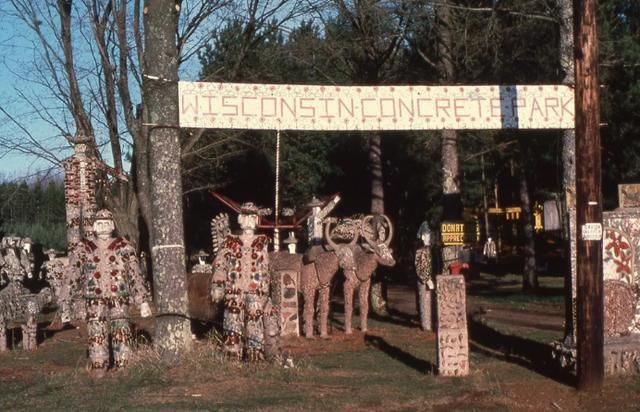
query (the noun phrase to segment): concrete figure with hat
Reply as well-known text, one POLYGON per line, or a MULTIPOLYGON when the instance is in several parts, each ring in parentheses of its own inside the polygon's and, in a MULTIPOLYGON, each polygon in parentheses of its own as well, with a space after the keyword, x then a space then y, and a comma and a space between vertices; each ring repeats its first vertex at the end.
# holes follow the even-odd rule
POLYGON ((416 250, 415 261, 415 267, 417 279, 418 301, 422 329, 426 331, 432 330, 433 326, 432 315, 432 295, 435 287, 433 275, 431 245, 431 240, 432 233, 426 220, 421 225, 417 233, 417 237, 424 245, 416 250))
POLYGON ((240 235, 228 234, 220 246, 214 262, 214 273, 212 277, 211 296, 214 302, 224 300, 224 314, 223 327, 225 352, 233 358, 254 361, 264 359, 271 360, 278 354, 273 352, 278 345, 279 331, 278 313, 270 298, 270 282, 268 245, 269 241, 267 236, 255 233, 259 216, 265 212, 249 201, 241 205, 238 221, 241 231, 240 235))
POLYGON ((27 278, 32 279, 35 275, 34 271, 35 267, 34 260, 34 255, 32 250, 33 246, 33 241, 28 237, 20 239, 19 243, 20 263, 23 269, 26 274, 27 278))
POLYGON ((103 376, 109 367, 110 354, 108 345, 111 344, 115 369, 126 366, 130 357, 132 334, 129 309, 131 304, 138 306, 142 317, 148 317, 152 314, 149 305, 151 298, 146 280, 142 277, 136 251, 126 239, 114 236, 115 226, 112 214, 107 210, 100 210, 95 215, 93 226, 94 237, 82 239, 78 247, 75 265, 79 271, 85 305, 88 336, 89 367, 93 375, 98 377, 103 376))
POLYGON ((213 270, 211 264, 207 263, 206 259, 210 256, 204 250, 200 250, 193 256, 199 261, 191 269, 191 273, 196 273, 211 274, 213 270))
POLYGON ((62 320, 68 320, 70 317, 70 303, 69 288, 64 287, 67 282, 67 274, 71 272, 68 269, 68 258, 64 257, 57 257, 60 253, 54 249, 49 249, 45 251, 48 260, 42 264, 39 276, 40 279, 44 279, 49 285, 52 291, 56 303, 58 307, 58 317, 62 320))

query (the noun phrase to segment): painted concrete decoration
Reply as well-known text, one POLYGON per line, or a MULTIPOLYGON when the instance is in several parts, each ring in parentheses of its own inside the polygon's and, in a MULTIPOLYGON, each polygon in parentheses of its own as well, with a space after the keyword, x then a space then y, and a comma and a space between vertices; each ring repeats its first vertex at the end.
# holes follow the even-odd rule
POLYGON ((438 316, 437 339, 438 373, 444 376, 465 376, 469 374, 469 351, 466 309, 466 294, 464 277, 460 275, 438 275, 437 280, 437 312, 438 316))
POLYGON ((279 336, 279 326, 277 309, 272 303, 270 293, 269 255, 268 250, 269 238, 265 235, 255 233, 258 219, 259 208, 251 202, 246 202, 241 207, 238 219, 242 233, 238 235, 229 234, 222 243, 214 261, 214 272, 210 286, 212 302, 224 301, 223 331, 224 335, 224 351, 230 357, 239 360, 258 361, 264 359, 271 360, 276 356, 279 336))
POLYGON ((640 334, 640 277, 638 273, 640 256, 637 254, 640 250, 640 215, 633 209, 619 209, 603 214, 604 231, 603 236, 603 265, 605 312, 605 336, 619 336, 629 334, 640 334))
POLYGON ((293 85, 186 82, 179 82, 179 102, 180 126, 196 128, 283 130, 371 130, 514 129, 574 128, 574 95, 571 87, 560 85, 461 86, 343 86, 293 85))

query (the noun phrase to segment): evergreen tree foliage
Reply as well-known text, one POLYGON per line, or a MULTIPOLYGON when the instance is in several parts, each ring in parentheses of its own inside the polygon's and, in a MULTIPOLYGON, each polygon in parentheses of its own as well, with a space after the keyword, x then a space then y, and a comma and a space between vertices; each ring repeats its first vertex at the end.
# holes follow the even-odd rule
POLYGON ((34 242, 45 248, 54 248, 60 250, 66 249, 66 220, 64 198, 64 188, 62 182, 50 178, 29 183, 25 181, 17 182, 6 182, 0 183, 0 236, 12 235, 31 238, 34 242))

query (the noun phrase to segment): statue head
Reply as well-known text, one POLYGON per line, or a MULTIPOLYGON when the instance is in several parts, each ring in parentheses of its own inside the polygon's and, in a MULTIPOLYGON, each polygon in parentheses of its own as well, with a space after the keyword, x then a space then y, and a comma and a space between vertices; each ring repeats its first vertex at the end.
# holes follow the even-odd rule
POLYGON ((284 241, 285 244, 287 244, 288 250, 290 254, 295 254, 296 252, 297 239, 293 231, 290 231, 288 237, 284 241))
POLYGON ((22 248, 27 254, 31 253, 33 243, 31 239, 27 237, 27 238, 22 239, 22 248))
POLYGON ((311 200, 307 205, 307 206, 311 208, 312 212, 314 215, 320 212, 323 202, 321 201, 314 195, 311 200))
POLYGON ((12 234, 8 236, 7 247, 12 248, 17 247, 20 240, 21 239, 14 234, 12 234))
POLYGON ((427 221, 423 221, 417 233, 417 238, 421 240, 422 241, 424 246, 430 246, 431 242, 431 231, 429 227, 429 225, 427 221))
POLYGON ((246 202, 241 205, 240 213, 238 216, 238 222, 243 233, 253 233, 257 226, 259 209, 254 203, 250 202, 246 202))
POLYGON ((102 209, 96 213, 94 220, 93 226, 93 230, 97 238, 101 240, 105 240, 111 238, 113 233, 115 229, 115 225, 112 213, 106 209, 102 209))
POLYGON ((51 248, 47 250, 46 249, 45 253, 50 261, 54 260, 57 256, 57 252, 55 249, 51 248))
POLYGON ((82 136, 76 136, 68 139, 73 143, 74 147, 75 156, 78 158, 87 158, 89 154, 90 143, 93 141, 90 137, 82 136))

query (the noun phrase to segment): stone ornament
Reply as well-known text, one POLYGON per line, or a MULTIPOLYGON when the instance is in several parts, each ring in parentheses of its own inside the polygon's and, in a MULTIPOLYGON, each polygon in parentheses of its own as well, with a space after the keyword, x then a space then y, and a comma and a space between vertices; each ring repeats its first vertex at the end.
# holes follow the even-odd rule
POLYGON ((191 273, 209 274, 213 273, 212 265, 206 262, 207 257, 208 258, 209 254, 202 250, 200 250, 193 256, 197 258, 198 263, 193 266, 191 270, 191 273))
POLYGON ((67 228, 67 243, 70 250, 83 238, 90 238, 93 227, 94 215, 97 209, 96 192, 99 171, 105 172, 123 181, 127 181, 126 175, 107 165, 95 157, 90 151, 95 139, 85 136, 78 136, 68 139, 74 146, 74 154, 62 162, 65 175, 64 179, 65 201, 67 228))
POLYGON ((254 204, 249 202, 242 205, 238 220, 242 233, 238 235, 228 234, 216 255, 211 286, 211 297, 214 302, 224 300, 224 316, 223 320, 224 350, 230 357, 241 360, 255 361, 272 358, 276 355, 279 326, 277 308, 271 303, 270 290, 269 257, 267 249, 270 240, 264 235, 254 233, 261 210, 254 204))
POLYGON ((325 227, 325 238, 330 249, 334 250, 338 258, 338 262, 345 276, 344 291, 345 313, 345 333, 352 334, 353 293, 359 289, 360 319, 360 330, 366 332, 368 328, 369 291, 371 283, 371 278, 378 265, 391 266, 395 265, 395 260, 389 246, 393 236, 393 227, 389 218, 385 215, 381 215, 384 223, 378 226, 375 231, 370 228, 376 227, 373 223, 374 215, 368 215, 363 218, 358 225, 357 219, 350 220, 344 229, 340 229, 338 233, 354 233, 353 239, 357 240, 361 238, 365 241, 361 244, 353 241, 348 244, 337 244, 333 239, 333 225, 338 222, 334 219, 328 219, 328 223, 325 227))
POLYGON ((69 319, 69 310, 70 301, 69 288, 64 287, 68 281, 66 277, 69 272, 68 267, 68 259, 57 257, 58 251, 49 248, 45 253, 49 259, 41 265, 39 277, 47 282, 51 288, 55 301, 58 307, 60 317, 66 321, 69 319))
POLYGON ((140 267, 135 250, 126 239, 114 236, 115 225, 111 213, 107 210, 101 210, 95 214, 95 221, 92 229, 95 234, 92 238, 81 240, 76 255, 85 305, 88 335, 89 370, 97 377, 103 376, 109 366, 110 353, 109 342, 111 343, 115 368, 121 368, 126 366, 130 357, 132 333, 129 310, 130 303, 139 306, 142 318, 152 315, 148 304, 151 300, 147 283, 140 273, 140 267))
POLYGON ((604 213, 603 243, 603 260, 604 294, 605 302, 604 306, 605 336, 621 336, 629 334, 640 334, 640 276, 638 272, 640 245, 640 217, 635 213, 624 214, 621 208, 616 211, 604 213))
POLYGON ((2 239, 0 251, 0 352, 8 349, 6 332, 9 327, 16 324, 21 326, 23 339, 22 344, 23 350, 33 350, 37 348, 37 318, 44 306, 53 300, 50 288, 44 288, 35 294, 24 286, 24 281, 32 271, 32 259, 27 258, 27 263, 22 262, 17 253, 17 248, 22 248, 21 258, 31 252, 30 248, 31 242, 27 237, 23 240, 16 237, 2 239))
POLYGON ((435 285, 433 281, 432 268, 431 239, 431 232, 427 222, 423 222, 418 231, 417 236, 423 243, 423 247, 417 249, 415 257, 415 267, 417 279, 417 283, 419 310, 421 321, 421 328, 426 331, 433 329, 432 320, 432 296, 435 285))
POLYGON ((460 275, 438 275, 437 280, 437 312, 438 316, 437 343, 438 373, 443 376, 465 376, 469 374, 469 352, 466 310, 466 294, 464 277, 460 275))

